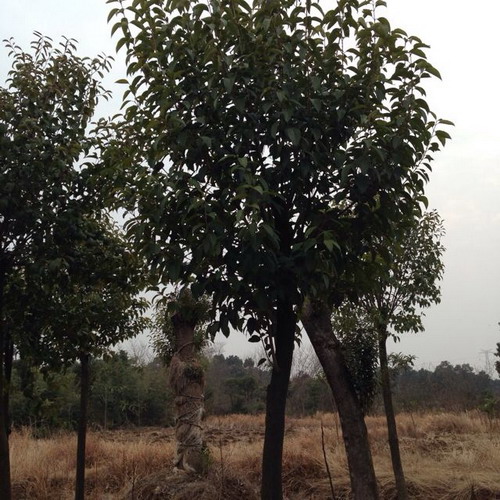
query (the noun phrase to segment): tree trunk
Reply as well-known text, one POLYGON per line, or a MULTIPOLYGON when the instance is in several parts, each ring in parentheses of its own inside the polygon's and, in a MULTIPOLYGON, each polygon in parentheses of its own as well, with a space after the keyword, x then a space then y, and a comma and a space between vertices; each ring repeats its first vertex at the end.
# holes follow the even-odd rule
POLYGON ((169 366, 169 382, 175 396, 176 420, 175 434, 177 443, 177 452, 174 461, 174 468, 193 473, 203 473, 206 468, 206 460, 204 460, 204 453, 202 420, 204 408, 204 376, 203 369, 197 359, 197 354, 194 343, 194 325, 183 319, 181 313, 176 313, 172 318, 175 340, 176 351, 169 366))
POLYGON ((11 500, 11 491, 10 462, 8 436, 7 430, 8 426, 8 408, 7 403, 9 395, 9 388, 5 377, 7 361, 5 357, 6 348, 10 342, 5 328, 4 315, 4 294, 6 278, 6 272, 5 263, 0 260, 0 498, 3 500, 11 500))
POLYGON ((337 407, 340 419, 349 468, 352 492, 354 500, 370 500, 378 498, 378 489, 369 444, 367 431, 362 410, 358 400, 338 341, 335 336, 331 326, 331 309, 323 304, 314 304, 306 303, 302 312, 302 322, 323 368, 337 407))
POLYGON ((89 366, 90 354, 82 354, 80 357, 81 372, 80 379, 80 416, 78 426, 77 449, 76 479, 75 488, 75 500, 84 500, 85 480, 85 454, 86 440, 88 409, 88 405, 90 382, 90 371, 89 366))
POLYGON ((12 338, 7 331, 4 335, 5 346, 4 351, 4 363, 5 371, 4 369, 5 377, 4 405, 3 409, 5 417, 5 421, 6 433, 8 437, 11 431, 10 410, 10 389, 11 385, 12 371, 14 352, 14 348, 12 338))
POLYGON ((265 431, 262 465, 262 473, 261 496, 262 500, 279 500, 283 499, 282 484, 282 458, 285 424, 285 414, 286 402, 293 355, 296 321, 296 316, 291 302, 279 301, 277 306, 275 343, 276 351, 275 365, 273 366, 270 383, 267 389, 265 431))
POLYGON ((104 407, 104 429, 107 430, 108 426, 108 421, 107 417, 108 411, 108 395, 107 390, 108 392, 107 384, 105 387, 104 407))
POLYGON ((387 333, 384 331, 379 333, 379 353, 381 374, 383 398, 387 424, 389 445, 398 498, 398 500, 407 500, 408 497, 405 478, 400 454, 399 443, 391 390, 387 351, 386 347, 387 333))

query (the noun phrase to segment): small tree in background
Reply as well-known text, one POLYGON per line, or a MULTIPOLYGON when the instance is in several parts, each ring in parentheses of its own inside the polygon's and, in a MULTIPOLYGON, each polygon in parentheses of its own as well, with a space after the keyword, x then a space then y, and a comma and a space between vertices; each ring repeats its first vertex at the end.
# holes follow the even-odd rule
POLYGON ((106 218, 96 219, 80 213, 81 220, 73 219, 76 226, 72 228, 76 237, 72 239, 65 224, 53 228, 52 241, 46 250, 47 265, 43 266, 37 261, 35 268, 29 267, 19 280, 8 291, 12 304, 10 320, 15 322, 11 329, 18 334, 14 338, 17 350, 22 358, 34 364, 63 369, 78 360, 80 368, 80 411, 78 437, 76 499, 82 499, 84 495, 84 465, 88 402, 90 387, 90 357, 102 355, 108 348, 122 340, 136 335, 145 328, 147 321, 142 315, 147 306, 147 301, 139 296, 145 285, 145 276, 141 262, 131 251, 119 231, 106 218), (52 272, 51 263, 58 259, 65 272, 52 272))
POLYGON ((349 328, 355 323, 363 323, 368 333, 375 336, 364 340, 369 343, 375 339, 378 349, 384 405, 386 414, 392 463, 398 492, 398 498, 402 500, 408 498, 400 454, 394 410, 392 401, 388 354, 386 344, 390 335, 397 340, 399 334, 406 332, 420 332, 424 330, 422 320, 423 314, 421 310, 441 301, 439 283, 444 271, 442 258, 444 251, 441 241, 444 231, 442 220, 436 211, 430 211, 402 226, 390 237, 382 237, 378 243, 379 252, 367 254, 365 268, 370 268, 371 278, 369 283, 364 283, 365 290, 358 298, 356 303, 348 303, 335 310, 333 317, 333 323, 343 336, 349 335, 349 328))

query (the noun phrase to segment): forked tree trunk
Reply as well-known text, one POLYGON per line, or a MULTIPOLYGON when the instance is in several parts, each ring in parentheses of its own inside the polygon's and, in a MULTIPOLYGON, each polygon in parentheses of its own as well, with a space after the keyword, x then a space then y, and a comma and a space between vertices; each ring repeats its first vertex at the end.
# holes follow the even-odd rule
POLYGON ((279 500, 283 499, 282 484, 282 459, 285 425, 285 409, 293 355, 296 320, 292 302, 278 302, 276 320, 276 334, 275 339, 276 355, 275 364, 272 369, 271 380, 267 389, 266 402, 266 409, 265 432, 262 465, 262 473, 261 496, 262 500, 279 500))
POLYGON ((5 329, 4 317, 4 296, 6 272, 5 264, 0 261, 0 498, 3 500, 11 500, 11 488, 10 465, 8 434, 7 430, 8 426, 8 406, 6 406, 9 394, 8 385, 5 377, 6 361, 5 356, 6 348, 9 343, 5 329))
POLYGON ((88 405, 90 385, 90 370, 89 366, 90 354, 82 354, 80 358, 80 415, 78 425, 77 448, 76 478, 75 485, 75 500, 84 500, 85 494, 85 460, 86 440, 88 413, 88 405))
POLYGON ((392 397, 386 344, 387 338, 387 331, 380 331, 378 340, 379 344, 379 352, 383 398, 387 424, 389 445, 398 498, 398 500, 407 500, 408 496, 403 468, 400 453, 398 436, 392 397))
POLYGON ((312 304, 307 302, 303 308, 301 320, 324 370, 329 385, 333 394, 339 414, 349 468, 352 493, 355 500, 372 500, 378 498, 378 490, 364 417, 351 380, 340 345, 334 334, 331 324, 331 309, 323 304, 312 304))
POLYGON ((202 419, 204 407, 204 376, 203 369, 199 362, 194 342, 194 325, 184 319, 180 313, 176 313, 172 318, 175 340, 176 351, 170 363, 169 370, 169 382, 175 396, 176 422, 175 434, 177 443, 177 450, 174 465, 174 469, 194 473, 203 473, 206 467, 206 461, 204 457, 202 419))

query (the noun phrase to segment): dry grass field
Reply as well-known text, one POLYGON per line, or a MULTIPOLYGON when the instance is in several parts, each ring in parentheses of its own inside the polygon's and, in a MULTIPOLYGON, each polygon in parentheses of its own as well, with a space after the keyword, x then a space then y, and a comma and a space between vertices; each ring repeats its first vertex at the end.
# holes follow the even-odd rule
MULTIPOLYGON (((234 415, 220 418, 212 417, 205 422, 206 439, 210 449, 210 470, 208 479, 197 481, 189 489, 183 488, 183 474, 171 475, 171 468, 174 446, 172 429, 157 428, 89 433, 87 449, 87 484, 88 498, 97 500, 154 498, 242 500, 256 498, 259 482, 264 416, 234 415)), ((439 499, 500 499, 500 422, 491 422, 478 413, 461 414, 403 414, 398 416, 402 453, 411 498, 424 500, 439 499)), ((337 499, 348 498, 348 475, 338 419, 332 413, 306 418, 288 419, 284 457, 284 485, 286 496, 289 500, 331 498, 331 491, 324 461, 321 432, 323 422, 325 450, 337 499)), ((71 499, 75 467, 75 436, 61 433, 49 439, 34 439, 28 429, 11 435, 11 459, 14 499, 71 499)), ((367 417, 376 470, 382 498, 395 498, 384 417, 367 417)))

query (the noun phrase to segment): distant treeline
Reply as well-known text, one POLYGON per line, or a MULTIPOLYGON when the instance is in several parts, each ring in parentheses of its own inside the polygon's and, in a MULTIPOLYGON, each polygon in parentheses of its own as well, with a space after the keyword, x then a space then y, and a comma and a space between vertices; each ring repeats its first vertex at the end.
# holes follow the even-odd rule
MULTIPOLYGON (((166 368, 158 359, 143 365, 122 350, 92 362, 92 388, 90 402, 90 422, 92 426, 105 429, 127 426, 160 426, 173 424, 173 399, 168 386, 166 368)), ((485 372, 476 373, 470 365, 453 365, 445 360, 432 371, 424 369, 415 370, 410 367, 393 371, 393 385, 396 408, 400 411, 457 411, 481 409, 494 417, 499 407, 500 381, 491 379, 485 372)), ((27 366, 18 359, 13 365, 11 409, 13 427, 30 426, 41 433, 60 428, 74 429, 78 420, 78 364, 61 374, 27 366)), ((235 413, 258 413, 264 411, 266 386, 269 380, 269 369, 260 367, 250 358, 243 360, 236 356, 218 354, 204 359, 206 372, 205 409, 207 414, 220 415, 235 413)), ((289 416, 303 416, 335 409, 328 386, 321 373, 299 372, 291 379, 287 409, 289 416)), ((377 393, 369 413, 382 413, 381 399, 377 393)))

